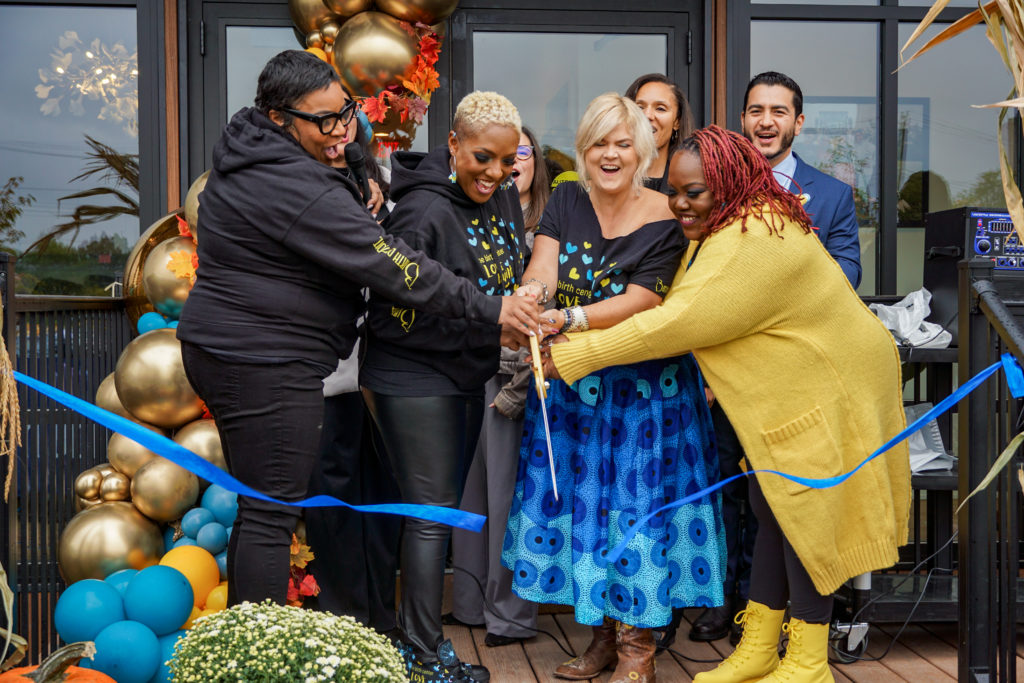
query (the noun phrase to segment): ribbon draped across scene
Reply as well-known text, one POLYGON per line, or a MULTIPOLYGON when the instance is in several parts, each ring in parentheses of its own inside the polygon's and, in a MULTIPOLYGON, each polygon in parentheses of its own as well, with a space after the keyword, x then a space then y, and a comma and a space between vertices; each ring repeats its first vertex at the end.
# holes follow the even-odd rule
MULTIPOLYGON (((234 493, 278 504, 305 508, 341 506, 358 511, 409 516, 473 531, 480 531, 486 520, 484 516, 455 509, 415 504, 391 504, 353 505, 332 496, 320 495, 299 501, 290 502, 277 500, 246 485, 172 440, 129 420, 19 372, 13 372, 16 380, 96 422, 129 438, 191 472, 234 493)), ((779 476, 809 488, 824 489, 840 485, 868 463, 911 435, 937 416, 948 410, 999 370, 1003 369, 1009 391, 1016 398, 1024 397, 1024 371, 1011 354, 1003 354, 1000 361, 984 369, 876 450, 850 471, 834 477, 810 478, 773 470, 751 470, 727 478, 681 499, 654 510, 629 528, 617 546, 606 555, 608 562, 615 562, 641 527, 663 512, 701 499, 739 478, 756 474, 769 474, 779 476)))

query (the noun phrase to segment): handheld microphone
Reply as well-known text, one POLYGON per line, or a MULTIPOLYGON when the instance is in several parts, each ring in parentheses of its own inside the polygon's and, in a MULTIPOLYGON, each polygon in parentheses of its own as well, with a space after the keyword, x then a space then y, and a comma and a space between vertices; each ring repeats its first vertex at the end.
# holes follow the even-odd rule
POLYGON ((370 190, 367 178, 364 158, 361 146, 358 142, 350 142, 344 148, 344 156, 347 166, 360 189, 364 202, 370 201, 370 190))

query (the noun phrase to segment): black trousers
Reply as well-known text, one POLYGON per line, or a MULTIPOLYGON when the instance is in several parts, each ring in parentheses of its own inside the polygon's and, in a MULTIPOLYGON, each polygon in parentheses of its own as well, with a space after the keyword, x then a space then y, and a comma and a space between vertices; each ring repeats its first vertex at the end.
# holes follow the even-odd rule
MULTIPOLYGON (((747 476, 722 487, 722 510, 727 552, 727 563, 724 584, 724 596, 736 595, 743 602, 749 598, 751 568, 753 561, 754 544, 758 527, 757 520, 750 507, 747 476)), ((742 472, 741 465, 745 455, 736 433, 719 403, 715 402, 711 409, 711 413, 717 441, 721 480, 742 472)))
MULTIPOLYGON (((296 501, 307 497, 308 484, 319 450, 323 412, 322 382, 327 369, 302 361, 274 364, 250 364, 233 362, 210 354, 197 346, 182 342, 185 372, 192 386, 205 402, 217 424, 229 472, 242 482, 263 493, 284 501, 296 501)), ((230 606, 243 601, 259 602, 269 598, 279 604, 285 604, 290 567, 290 542, 302 509, 240 496, 237 516, 228 546, 227 565, 230 606)))
MULTIPOLYGON (((483 397, 406 397, 380 394, 364 389, 367 405, 377 425, 404 502, 455 508, 459 506, 463 489, 479 435, 483 412, 483 397)), ((406 517, 402 536, 400 556, 401 588, 398 623, 404 637, 423 661, 435 661, 437 648, 443 639, 441 616, 445 563, 451 528, 445 525, 406 517)))
POLYGON ((750 599, 763 604, 772 609, 785 609, 789 600, 791 616, 810 623, 825 624, 831 620, 833 601, 832 595, 820 595, 789 542, 784 537, 755 476, 749 476, 750 502, 758 519, 759 527, 755 545, 750 592, 750 599))
MULTIPOLYGON (((307 537, 315 557, 309 566, 321 589, 315 601, 320 609, 341 615, 348 615, 382 633, 395 629, 395 583, 402 518, 393 515, 360 513, 341 507, 307 509, 305 513, 307 537)), ((376 447, 376 430, 364 406, 361 393, 353 392, 326 398, 320 457, 310 482, 310 495, 330 495, 354 504, 398 503, 402 500, 390 469, 384 461, 383 450, 376 447)))

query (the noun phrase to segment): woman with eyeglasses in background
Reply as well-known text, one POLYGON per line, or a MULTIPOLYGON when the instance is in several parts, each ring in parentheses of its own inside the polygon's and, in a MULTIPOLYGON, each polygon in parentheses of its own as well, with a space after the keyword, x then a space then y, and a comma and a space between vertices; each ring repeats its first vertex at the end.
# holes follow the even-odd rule
MULTIPOLYGON (((486 515, 489 520, 480 534, 456 529, 453 533, 453 611, 445 616, 444 622, 486 626, 485 646, 493 647, 511 645, 536 634, 537 604, 518 597, 511 590, 512 572, 500 564, 505 528, 514 490, 526 397, 532 372, 530 363, 525 361, 526 352, 502 348, 498 372, 487 383, 485 389, 485 410, 480 439, 467 480, 461 509, 486 515)), ((536 230, 551 192, 549 174, 538 142, 532 131, 523 126, 512 172, 524 217, 526 245, 532 250, 536 230)))
POLYGON ((639 77, 626 89, 625 96, 637 103, 650 123, 655 139, 656 155, 651 164, 645 186, 667 195, 673 194, 667 180, 669 159, 679 141, 689 136, 693 128, 693 115, 685 93, 663 74, 651 73, 639 77))
MULTIPOLYGON (((197 280, 185 304, 177 330, 187 377, 216 420, 230 473, 244 483, 281 501, 304 499, 319 447, 324 404, 322 381, 351 350, 357 337, 356 321, 365 308, 362 287, 385 294, 404 306, 415 306, 436 315, 467 319, 497 335, 501 321, 507 331, 537 329, 536 304, 523 297, 487 297, 473 284, 384 232, 368 213, 357 186, 339 166, 345 144, 354 139, 355 104, 332 67, 310 54, 292 49, 272 57, 259 76, 255 106, 235 113, 213 151, 213 167, 198 210, 204 233, 198 247, 197 280)), ((286 600, 290 541, 302 509, 242 496, 228 549, 229 603, 286 600)))

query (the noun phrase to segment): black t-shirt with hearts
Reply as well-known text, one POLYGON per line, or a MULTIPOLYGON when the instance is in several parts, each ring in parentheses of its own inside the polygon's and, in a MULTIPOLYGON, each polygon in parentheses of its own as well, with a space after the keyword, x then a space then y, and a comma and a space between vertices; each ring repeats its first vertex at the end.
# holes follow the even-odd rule
POLYGON ((556 188, 546 206, 537 233, 559 241, 557 299, 557 308, 582 306, 624 293, 628 284, 636 284, 664 297, 679 267, 686 241, 677 221, 669 219, 648 223, 627 235, 610 239, 603 237, 598 219, 588 196, 576 182, 563 182, 556 188))

